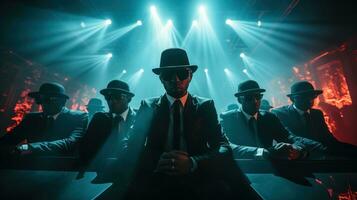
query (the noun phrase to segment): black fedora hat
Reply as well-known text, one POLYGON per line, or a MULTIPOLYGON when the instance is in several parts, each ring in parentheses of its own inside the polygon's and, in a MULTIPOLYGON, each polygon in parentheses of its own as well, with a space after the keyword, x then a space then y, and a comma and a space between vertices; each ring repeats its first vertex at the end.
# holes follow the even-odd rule
POLYGON ((272 106, 271 106, 268 100, 264 99, 262 99, 260 107, 261 109, 268 110, 272 108, 274 107, 272 106))
POLYGON ((109 82, 106 89, 103 89, 99 92, 103 95, 106 96, 114 94, 120 94, 124 93, 129 95, 129 96, 133 97, 135 95, 131 92, 130 91, 129 86, 126 82, 119 80, 113 80, 109 82))
POLYGON ((69 98, 65 93, 65 88, 61 84, 53 82, 49 82, 51 83, 44 83, 40 86, 39 91, 35 92, 31 92, 27 95, 30 97, 34 98, 38 98, 42 95, 43 96, 59 97, 63 97, 67 99, 69 99, 69 98))
POLYGON ((306 81, 299 81, 295 83, 291 86, 291 93, 287 95, 289 97, 299 95, 312 95, 310 94, 317 95, 321 94, 324 92, 321 90, 315 90, 313 86, 310 82, 306 81))
POLYGON ((196 71, 198 67, 197 65, 190 65, 188 57, 186 52, 184 49, 176 48, 170 48, 165 50, 161 53, 160 66, 160 67, 152 69, 153 72, 158 75, 164 70, 175 70, 184 68, 188 68, 192 70, 192 73, 196 71))
POLYGON ((86 106, 86 107, 95 108, 104 108, 103 104, 102 106, 102 101, 100 99, 96 98, 91 98, 86 106))
POLYGON ((261 93, 266 91, 265 89, 261 89, 257 82, 253 80, 248 80, 243 82, 238 85, 238 92, 233 95, 237 97, 239 96, 243 96, 248 94, 261 93))

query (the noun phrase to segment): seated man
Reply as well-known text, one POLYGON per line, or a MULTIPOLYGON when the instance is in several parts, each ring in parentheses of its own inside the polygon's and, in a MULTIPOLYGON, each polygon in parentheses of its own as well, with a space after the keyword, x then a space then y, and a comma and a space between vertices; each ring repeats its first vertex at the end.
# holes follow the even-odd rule
POLYGON ((97 161, 101 162, 103 158, 107 158, 111 157, 115 158, 124 151, 127 145, 128 131, 134 123, 136 113, 128 106, 134 94, 130 91, 128 83, 118 80, 114 80, 109 82, 106 89, 102 89, 100 92, 105 98, 109 108, 109 112, 97 112, 89 124, 87 131, 80 146, 80 154, 82 161, 89 162, 95 158, 100 160, 97 161))
POLYGON ((91 121, 95 113, 100 112, 104 112, 104 106, 102 105, 102 101, 98 98, 91 98, 86 106, 88 113, 89 122, 91 121))
POLYGON ((289 133, 283 126, 278 118, 270 112, 263 111, 259 111, 261 100, 265 91, 265 89, 261 89, 256 81, 249 80, 239 84, 238 91, 235 95, 238 101, 241 105, 241 108, 221 114, 223 131, 227 136, 232 144, 235 158, 276 158, 293 160, 306 157, 306 153, 303 149, 304 145, 298 140, 303 140, 302 138, 298 138, 289 133))
POLYGON ((36 103, 42 106, 42 112, 34 113, 30 113, 26 115, 19 125, 15 127, 12 131, 0 138, 0 147, 6 149, 8 153, 14 153, 40 155, 74 155, 77 145, 83 134, 87 125, 88 117, 86 113, 82 112, 69 110, 64 106, 69 97, 65 94, 65 90, 63 86, 57 83, 45 83, 40 86, 39 92, 31 92, 27 95, 35 99, 36 103))
POLYGON ((333 135, 329 130, 325 121, 323 114, 321 110, 312 108, 314 104, 314 100, 316 99, 318 95, 322 93, 322 90, 315 90, 312 84, 306 81, 299 81, 291 86, 291 93, 287 95, 293 104, 273 109, 272 111, 281 121, 285 127, 295 135, 304 137, 313 140, 317 141, 321 143, 327 147, 327 152, 331 154, 357 155, 357 147, 350 144, 339 142, 333 135))
POLYGON ((194 72, 197 70, 197 65, 190 65, 186 52, 182 49, 173 48, 163 51, 159 68, 154 68, 153 72, 158 75, 166 91, 164 95, 142 101, 128 146, 129 150, 128 154, 135 165, 127 168, 136 169, 135 177, 128 192, 127 199, 220 199, 226 199, 234 191, 243 199, 259 199, 241 173, 230 173, 230 167, 228 163, 232 163, 231 150, 226 138, 221 131, 213 101, 192 95, 187 91, 194 72), (227 183, 234 180, 236 184, 231 184, 232 190, 227 191, 227 186, 221 181, 227 179, 227 183), (227 172, 227 176, 222 175, 227 172))

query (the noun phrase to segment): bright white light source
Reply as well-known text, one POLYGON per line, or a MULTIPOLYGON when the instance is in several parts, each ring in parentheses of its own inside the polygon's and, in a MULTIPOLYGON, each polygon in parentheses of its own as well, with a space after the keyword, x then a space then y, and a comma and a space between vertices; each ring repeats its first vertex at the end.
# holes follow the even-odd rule
POLYGON ((142 21, 141 20, 137 20, 136 24, 139 26, 143 25, 142 24, 142 21))
POLYGON ((141 68, 140 71, 142 74, 144 71, 144 69, 141 68))
POLYGON ((259 27, 261 27, 262 23, 260 20, 258 20, 257 25, 259 27))
POLYGON ((83 22, 81 22, 80 25, 83 29, 84 28, 86 27, 86 24, 83 22))
POLYGON ((246 56, 245 55, 242 51, 242 53, 240 53, 240 57, 242 58, 246 56))
POLYGON ((172 27, 173 23, 174 22, 170 19, 169 19, 166 24, 167 27, 172 27))
POLYGON ((150 10, 151 14, 156 14, 157 12, 157 10, 155 6, 150 6, 150 10))
POLYGON ((128 72, 125 70, 122 71, 123 75, 124 74, 128 72))
POLYGON ((198 25, 198 21, 197 20, 193 20, 192 23, 193 26, 197 26, 198 25))
POLYGON ((105 25, 107 26, 111 24, 112 24, 112 20, 110 19, 106 19, 104 22, 105 25))
POLYGON ((206 10, 205 6, 204 7, 203 5, 199 6, 199 10, 198 8, 199 14, 204 15, 206 14, 206 10))
POLYGON ((247 74, 248 70, 247 72, 247 69, 243 69, 243 73, 247 74))
POLYGON ((204 70, 205 73, 208 73, 208 69, 206 67, 204 70))
POLYGON ((226 68, 225 67, 224 72, 228 73, 230 71, 226 68))
POLYGON ((105 56, 110 59, 111 57, 112 59, 113 54, 111 53, 109 53, 105 56))
POLYGON ((234 22, 230 19, 226 19, 225 23, 228 25, 232 25, 233 23, 234 22))

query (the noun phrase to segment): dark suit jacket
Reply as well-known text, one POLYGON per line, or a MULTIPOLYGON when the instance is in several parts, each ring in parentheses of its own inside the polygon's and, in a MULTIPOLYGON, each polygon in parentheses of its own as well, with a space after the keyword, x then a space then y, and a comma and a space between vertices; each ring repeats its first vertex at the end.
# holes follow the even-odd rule
POLYGON ((0 146, 13 146, 18 144, 22 141, 26 139, 30 146, 34 155, 73 155, 78 146, 78 141, 82 138, 88 122, 88 118, 87 114, 83 112, 70 110, 65 108, 50 125, 42 112, 38 113, 30 113, 25 116, 19 125, 14 128, 11 132, 3 136, 0 140, 0 146))
POLYGON ((284 128, 280 121, 276 116, 269 112, 263 111, 259 111, 257 119, 257 135, 258 141, 256 141, 255 137, 249 129, 247 120, 242 111, 237 109, 235 110, 229 111, 221 114, 222 123, 223 131, 227 136, 233 145, 233 150, 236 157, 241 158, 254 158, 258 147, 263 148, 271 148, 274 140, 277 142, 283 142, 292 144, 294 143, 299 146, 302 147, 302 146, 290 132, 284 128))
POLYGON ((274 108, 272 111, 281 121, 286 128, 294 134, 303 137, 320 142, 324 145, 327 146, 329 151, 335 151, 338 147, 341 151, 343 148, 352 149, 357 149, 353 145, 342 143, 337 140, 329 130, 324 118, 322 111, 317 109, 311 109, 310 112, 311 123, 311 127, 307 127, 306 123, 304 123, 301 117, 298 112, 294 109, 293 105, 283 106, 278 108, 274 108))
POLYGON ((121 153, 127 148, 127 143, 129 131, 133 124, 135 120, 135 111, 129 107, 128 115, 125 121, 120 123, 120 131, 118 136, 117 133, 112 133, 113 114, 106 112, 97 112, 89 124, 88 128, 80 146, 80 154, 81 158, 87 161, 91 159, 95 156, 104 158, 113 157, 117 157, 121 153))
MULTIPOLYGON (((187 153, 197 161, 198 167, 197 171, 207 169, 209 165, 214 163, 219 160, 230 156, 231 150, 228 144, 226 137, 222 134, 220 125, 218 122, 213 100, 210 100, 195 96, 189 94, 187 100, 184 110, 184 137, 187 147, 187 153)), ((143 100, 137 115, 137 119, 133 130, 129 145, 131 151, 130 155, 137 155, 135 162, 139 163, 139 172, 145 174, 152 174, 156 166, 160 156, 165 150, 165 145, 167 141, 169 121, 169 103, 165 95, 160 97, 143 100)))

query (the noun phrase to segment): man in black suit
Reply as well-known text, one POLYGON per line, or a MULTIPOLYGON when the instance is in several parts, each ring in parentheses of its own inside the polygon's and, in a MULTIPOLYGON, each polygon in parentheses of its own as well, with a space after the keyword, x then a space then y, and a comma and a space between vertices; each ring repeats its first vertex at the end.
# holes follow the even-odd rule
POLYGON ((89 122, 91 121, 95 113, 100 112, 104 112, 104 106, 102 105, 102 101, 98 98, 91 98, 86 106, 88 113, 89 122))
MULTIPOLYGON (((192 95, 187 90, 193 74, 197 69, 197 65, 190 65, 185 50, 176 48, 163 50, 159 69, 154 67, 153 72, 158 75, 166 91, 164 95, 142 101, 133 130, 133 135, 129 140, 129 154, 133 163, 138 164, 132 169, 136 169, 135 178, 130 189, 128 198, 169 199, 183 199, 198 198, 209 199, 226 198, 228 194, 224 190, 217 177, 223 177, 222 172, 230 169, 229 164, 233 163, 231 152, 226 137, 222 134, 213 100, 206 99, 192 95)), ((244 175, 238 173, 229 175, 233 177, 238 177, 234 190, 244 199, 257 198, 247 182, 241 181, 244 175)))
POLYGON ((89 124, 87 131, 80 146, 80 155, 82 160, 87 164, 94 159, 98 161, 96 164, 102 164, 104 158, 117 158, 124 152, 127 147, 127 143, 129 131, 135 120, 136 113, 129 105, 130 102, 134 95, 130 90, 128 84, 120 80, 111 80, 108 84, 106 89, 102 89, 100 92, 105 98, 109 108, 109 112, 97 112, 89 124))
POLYGON ((320 142, 327 147, 327 152, 331 154, 356 155, 357 151, 357 147, 350 144, 339 142, 333 135, 329 130, 324 118, 323 114, 321 110, 312 108, 314 104, 314 100, 316 99, 318 95, 322 94, 323 90, 315 90, 312 84, 307 81, 299 81, 291 86, 291 93, 287 95, 293 104, 273 109, 272 111, 281 121, 286 128, 296 135, 311 139, 320 142))
POLYGON ((39 92, 31 92, 27 95, 35 99, 36 103, 41 104, 43 112, 34 113, 30 113, 25 116, 18 126, 17 126, 10 132, 4 135, 0 140, 0 147, 7 149, 7 152, 13 153, 39 155, 73 155, 78 146, 77 147, 79 141, 82 137, 88 122, 88 117, 86 113, 77 111, 70 110, 65 107, 66 102, 69 97, 65 94, 65 90, 63 86, 57 83, 45 83, 40 86, 39 92))
MULTIPOLYGON (((259 111, 261 100, 266 89, 261 89, 256 81, 249 80, 239 84, 238 91, 235 96, 241 105, 240 109, 230 111, 221 114, 223 131, 227 136, 232 144, 235 155, 235 158, 252 158, 256 159, 265 158, 274 158, 294 160, 305 157, 307 152, 303 150, 304 146, 301 141, 306 139, 296 137, 287 131, 276 116, 269 112, 265 111, 259 111)), ((313 141, 305 141, 309 143, 313 141)))

